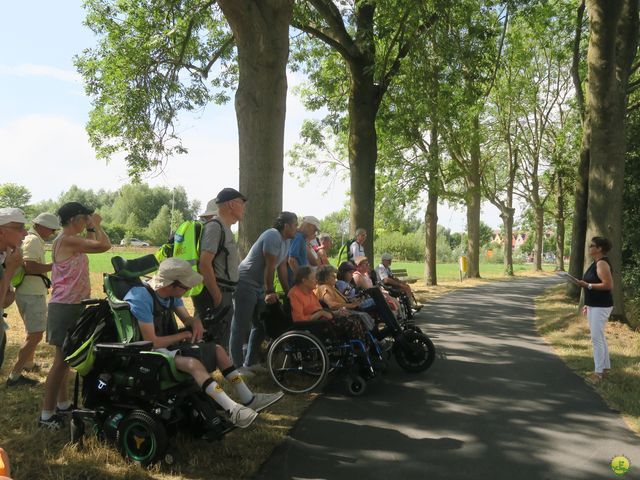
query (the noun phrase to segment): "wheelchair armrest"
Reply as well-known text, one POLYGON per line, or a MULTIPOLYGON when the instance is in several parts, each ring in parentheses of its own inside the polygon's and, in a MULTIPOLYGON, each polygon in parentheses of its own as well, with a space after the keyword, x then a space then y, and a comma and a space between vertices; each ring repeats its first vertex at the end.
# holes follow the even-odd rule
POLYGON ((153 342, 149 341, 136 341, 138 342, 124 343, 97 343, 94 348, 96 352, 103 353, 126 354, 135 354, 144 351, 149 351, 153 349, 153 342))
POLYGON ((92 305, 97 305, 101 303, 104 299, 91 298, 89 299, 85 299, 81 301, 81 305, 85 306, 92 305))

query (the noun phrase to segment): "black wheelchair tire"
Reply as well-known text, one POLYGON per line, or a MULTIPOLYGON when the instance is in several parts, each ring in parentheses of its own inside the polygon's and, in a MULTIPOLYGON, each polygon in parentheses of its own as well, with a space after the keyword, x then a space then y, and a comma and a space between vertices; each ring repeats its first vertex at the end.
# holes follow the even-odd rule
POLYGON ((349 395, 354 396, 361 396, 366 390, 367 385, 365 379, 358 375, 348 375, 346 379, 346 387, 349 395))
POLYGON ((164 425, 146 412, 141 410, 134 410, 119 423, 117 435, 117 442, 122 455, 134 462, 138 463, 143 466, 147 466, 156 462, 164 457, 168 444, 168 436, 164 425))
POLYGON ((436 350, 434 345, 427 335, 411 330, 407 330, 400 335, 396 340, 394 344, 394 355, 399 366, 404 370, 410 373, 417 373, 425 371, 430 368, 434 361, 436 354, 436 350))
POLYGON ((308 332, 294 330, 283 334, 271 343, 267 357, 268 370, 274 382, 281 388, 289 393, 295 394, 306 393, 322 387, 326 381, 330 367, 329 356, 323 343, 314 335, 308 332), (295 346, 299 351, 294 352, 300 357, 313 356, 312 362, 313 370, 309 369, 308 364, 305 369, 304 360, 293 358, 296 356, 286 353, 287 348, 291 348, 292 343, 300 344, 295 346), (310 377, 308 383, 298 386, 287 381, 290 373, 293 379, 297 373, 310 377), (312 353, 308 354, 311 349, 312 353))

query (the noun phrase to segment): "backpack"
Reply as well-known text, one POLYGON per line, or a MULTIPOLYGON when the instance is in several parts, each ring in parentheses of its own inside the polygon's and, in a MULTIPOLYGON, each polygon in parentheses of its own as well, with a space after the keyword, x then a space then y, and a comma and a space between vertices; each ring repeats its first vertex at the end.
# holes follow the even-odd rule
POLYGON ((94 362, 94 346, 99 341, 116 341, 116 335, 115 327, 109 305, 108 301, 102 300, 97 304, 87 306, 76 324, 68 330, 62 348, 62 352, 66 363, 77 371, 79 375, 84 376, 91 372, 94 362))
MULTIPOLYGON (((194 271, 198 271, 198 266, 200 250, 200 243, 204 226, 203 222, 193 220, 189 220, 182 223, 167 243, 163 245, 156 251, 155 256, 159 263, 169 257, 176 257, 186 260, 192 267, 194 271)), ((221 230, 220 241, 216 252, 216 256, 222 250, 225 254, 225 271, 228 277, 228 250, 224 247, 225 241, 225 231, 223 225, 218 219, 215 218, 209 221, 219 223, 221 230)), ((200 294, 204 288, 204 284, 200 283, 186 292, 184 296, 190 297, 200 294)))
POLYGON ((345 244, 343 244, 339 252, 338 259, 338 266, 345 261, 349 261, 353 262, 354 258, 351 252, 351 245, 356 241, 354 237, 353 239, 348 240, 345 244))

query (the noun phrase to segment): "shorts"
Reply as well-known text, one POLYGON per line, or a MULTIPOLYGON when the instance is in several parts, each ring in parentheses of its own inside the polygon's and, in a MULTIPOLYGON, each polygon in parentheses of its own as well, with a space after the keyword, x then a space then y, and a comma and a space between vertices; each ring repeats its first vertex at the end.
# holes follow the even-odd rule
POLYGON ((69 329, 75 326, 77 322, 86 308, 81 304, 48 303, 47 332, 46 339, 49 344, 58 347, 62 347, 66 336, 69 329))
POLYGON ((16 293, 16 303, 20 314, 24 323, 26 332, 30 333, 45 332, 47 325, 47 314, 46 295, 33 295, 16 293))
POLYGON ((167 348, 154 349, 157 351, 174 358, 179 354, 185 357, 192 357, 198 359, 204 366, 209 374, 217 369, 216 354, 216 342, 201 342, 193 344, 189 342, 183 342, 183 343, 171 345, 167 348))

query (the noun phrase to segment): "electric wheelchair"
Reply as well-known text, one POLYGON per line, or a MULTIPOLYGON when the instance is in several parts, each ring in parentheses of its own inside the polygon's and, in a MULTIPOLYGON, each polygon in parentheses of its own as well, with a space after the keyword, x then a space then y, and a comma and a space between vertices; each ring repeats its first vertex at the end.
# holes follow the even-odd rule
POLYGON ((305 393, 323 387, 330 373, 337 371, 343 373, 346 389, 350 395, 361 395, 366 390, 366 381, 387 370, 387 362, 393 354, 399 366, 407 372, 421 372, 427 370, 435 359, 435 346, 426 335, 412 328, 401 325, 396 319, 378 287, 365 291, 375 302, 377 309, 378 324, 372 332, 368 332, 368 350, 361 340, 342 340, 334 338, 328 332, 326 321, 315 321, 293 322, 285 302, 284 306, 278 303, 269 305, 262 317, 267 335, 274 339, 270 344, 267 357, 268 369, 273 380, 281 388, 290 393, 305 393))
POLYGON ((122 300, 131 287, 142 285, 140 277, 158 269, 158 262, 152 254, 128 261, 116 256, 112 260, 115 274, 104 274, 104 289, 107 299, 85 300, 86 310, 76 328, 68 333, 64 348, 67 363, 77 371, 74 393, 74 408, 71 415, 71 441, 80 443, 87 428, 100 438, 116 444, 123 456, 141 464, 146 465, 162 460, 169 464, 173 462, 173 456, 169 449, 169 440, 179 429, 209 441, 219 440, 234 427, 226 418, 218 405, 200 389, 191 376, 177 370, 172 357, 153 350, 151 342, 142 341, 136 320, 130 312, 128 303, 122 300))

